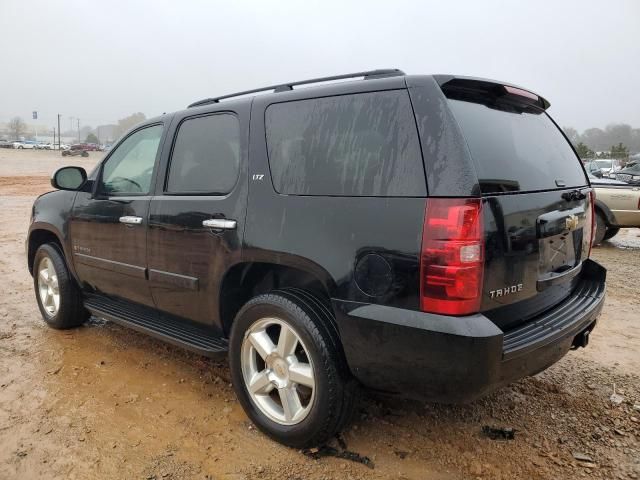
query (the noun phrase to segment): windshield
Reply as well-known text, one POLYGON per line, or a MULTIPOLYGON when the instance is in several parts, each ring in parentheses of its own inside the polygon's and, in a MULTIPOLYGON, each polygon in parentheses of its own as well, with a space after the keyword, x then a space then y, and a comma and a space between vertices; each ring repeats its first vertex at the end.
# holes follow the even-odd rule
POLYGON ((610 160, 598 160, 595 162, 599 168, 611 168, 612 164, 612 161, 610 160))
POLYGON ((459 100, 449 99, 450 106, 462 130, 475 165, 482 193, 489 193, 523 191, 532 191, 585 186, 587 181, 579 159, 559 129, 542 110, 529 110, 525 111, 515 108, 496 108, 481 103, 459 100))

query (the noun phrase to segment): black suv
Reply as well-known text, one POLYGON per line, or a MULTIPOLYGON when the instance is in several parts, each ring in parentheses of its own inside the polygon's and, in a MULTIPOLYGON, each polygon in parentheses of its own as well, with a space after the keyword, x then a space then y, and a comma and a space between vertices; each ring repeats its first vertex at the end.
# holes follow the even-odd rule
POLYGON ((380 70, 280 85, 196 102, 184 110, 149 120, 127 133, 88 177, 81 167, 62 167, 51 180, 57 189, 35 201, 27 242, 28 261, 40 310, 48 325, 61 329, 80 325, 91 315, 112 320, 207 356, 228 355, 233 382, 241 405, 256 425, 278 441, 297 448, 320 443, 340 430, 349 419, 358 385, 383 392, 445 402, 468 401, 519 378, 539 372, 560 359, 569 349, 585 346, 601 310, 605 293, 605 270, 589 258, 594 231, 593 192, 580 161, 567 139, 545 112, 550 103, 530 91, 500 82, 447 75, 409 76, 398 70, 380 70))

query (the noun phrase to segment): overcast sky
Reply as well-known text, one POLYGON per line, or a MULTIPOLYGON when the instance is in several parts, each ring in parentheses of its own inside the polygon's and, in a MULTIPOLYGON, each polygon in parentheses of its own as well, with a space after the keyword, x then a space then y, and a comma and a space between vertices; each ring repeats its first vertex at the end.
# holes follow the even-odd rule
POLYGON ((403 1, 263 1, 118 0, 100 1, 72 0, 0 0, 0 122, 18 115, 30 121, 32 110, 39 110, 42 124, 53 126, 58 112, 62 114, 68 127, 69 117, 79 117, 84 125, 108 124, 139 110, 149 116, 180 109, 196 99, 275 83, 376 68, 397 67, 411 74, 448 73, 495 78, 522 85, 545 96, 553 104, 550 111, 559 123, 580 129, 622 122, 640 129, 640 0, 568 1, 403 1))

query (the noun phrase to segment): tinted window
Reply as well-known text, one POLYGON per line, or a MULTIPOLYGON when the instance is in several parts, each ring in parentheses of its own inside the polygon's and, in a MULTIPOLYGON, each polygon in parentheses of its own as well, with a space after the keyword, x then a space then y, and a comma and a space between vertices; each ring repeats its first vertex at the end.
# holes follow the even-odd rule
POLYGON ((239 161, 240 141, 239 126, 236 116, 229 114, 218 114, 209 116, 193 118, 185 121, 180 125, 177 135, 170 164, 170 170, 167 182, 167 192, 224 194, 230 192, 235 184, 239 171, 239 161))
POLYGON ((514 110, 491 108, 483 104, 456 100, 448 100, 453 112, 462 129, 475 164, 482 192, 486 193, 506 191, 524 191, 554 189, 564 185, 571 187, 583 186, 587 183, 580 162, 568 142, 547 115, 542 112, 519 112, 514 110))
POLYGON ((111 155, 104 165, 103 169, 101 190, 106 193, 115 194, 134 194, 149 193, 153 169, 163 129, 162 125, 156 125, 138 131, 132 134, 123 141, 111 155))
POLYGON ((362 196, 426 196, 424 172, 414 117, 406 91, 388 91, 305 100, 271 105, 266 112, 266 129, 269 160, 274 187, 279 193, 290 194, 362 196))

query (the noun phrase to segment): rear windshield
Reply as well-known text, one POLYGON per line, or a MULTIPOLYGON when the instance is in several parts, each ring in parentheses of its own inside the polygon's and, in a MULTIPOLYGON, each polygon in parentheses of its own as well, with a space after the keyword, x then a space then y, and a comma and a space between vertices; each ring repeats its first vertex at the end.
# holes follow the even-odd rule
POLYGON ((476 168, 482 193, 546 190, 562 187, 576 187, 586 185, 587 181, 579 160, 568 142, 546 113, 493 108, 483 104, 450 99, 449 104, 463 132, 476 168))
POLYGON ((273 183, 276 191, 282 194, 348 196, 426 196, 426 187, 423 164, 416 125, 407 92, 399 90, 327 97, 273 104, 267 108, 265 117, 268 154, 273 183))

